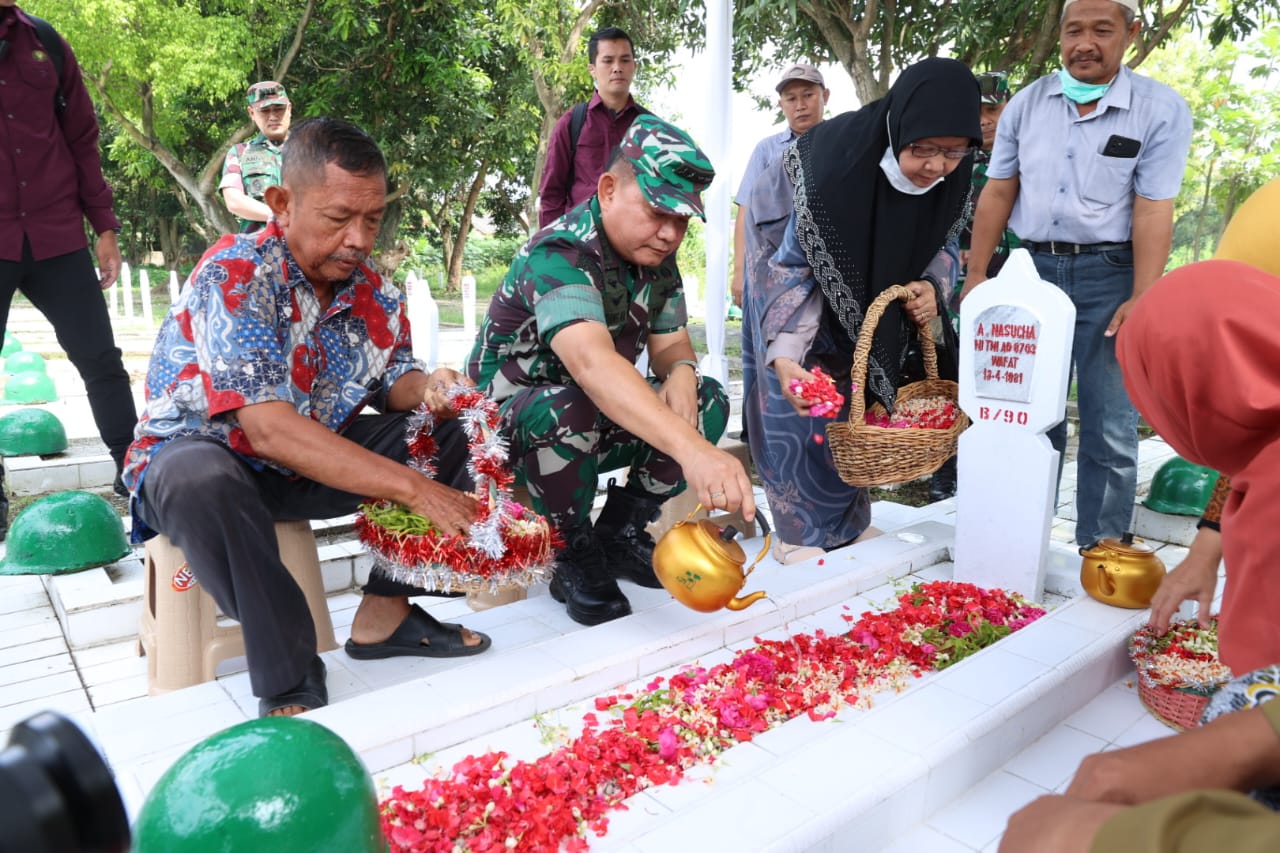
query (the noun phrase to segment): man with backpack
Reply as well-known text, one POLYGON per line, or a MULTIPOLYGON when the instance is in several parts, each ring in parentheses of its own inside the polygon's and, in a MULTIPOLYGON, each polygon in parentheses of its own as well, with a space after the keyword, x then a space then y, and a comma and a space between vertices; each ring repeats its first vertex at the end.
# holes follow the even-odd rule
MULTIPOLYGON (((121 225, 113 211, 112 192, 103 176, 98 145, 99 130, 93 106, 71 49, 49 24, 22 11, 13 0, 0 0, 0 265, 0 335, 6 324, 11 297, 19 290, 44 314, 83 380, 96 426, 118 469, 138 421, 130 380, 115 342, 106 303, 99 292, 115 283, 122 263, 117 237, 121 225), (84 229, 86 219, 96 235, 95 255, 100 274, 95 271, 84 229)), ((0 489, 0 520, 7 514, 7 504, 0 489)), ((115 489, 127 495, 117 475, 115 489)))
POLYGON ((637 116, 649 112, 631 97, 630 90, 636 66, 632 42, 627 32, 615 27, 606 27, 594 33, 588 43, 589 70, 595 82, 596 91, 589 101, 578 104, 560 117, 550 138, 539 194, 539 228, 543 228, 575 206, 595 194, 600 176, 605 172, 610 155, 637 116))

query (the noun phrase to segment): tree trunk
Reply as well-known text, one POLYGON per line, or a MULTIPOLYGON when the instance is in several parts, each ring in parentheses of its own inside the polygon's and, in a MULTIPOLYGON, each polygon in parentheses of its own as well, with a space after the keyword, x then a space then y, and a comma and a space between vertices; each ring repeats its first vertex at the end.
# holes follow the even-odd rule
MULTIPOLYGON (((565 94, 562 88, 552 84, 543 72, 543 64, 545 60, 545 44, 542 38, 534 36, 530 38, 528 50, 534 59, 530 64, 534 85, 544 112, 539 134, 534 174, 532 179, 530 195, 525 206, 525 217, 530 232, 536 230, 538 221, 538 193, 544 168, 550 137, 557 121, 566 109, 565 94)), ((595 12, 605 4, 606 0, 589 0, 577 15, 565 37, 558 61, 563 64, 571 63, 578 54, 578 48, 582 35, 595 12)))
POLYGON ((1204 232, 1206 214, 1210 201, 1213 182, 1213 175, 1216 159, 1210 159, 1204 180, 1204 189, 1196 218, 1196 227, 1193 240, 1193 262, 1198 262, 1201 258, 1201 244, 1204 232))
POLYGON ((460 286, 465 246, 471 229, 471 223, 487 174, 487 161, 482 160, 469 189, 467 198, 452 250, 446 259, 447 279, 447 291, 452 292, 460 292, 460 286))
POLYGON ((165 267, 176 271, 180 264, 182 253, 180 238, 179 220, 175 217, 167 217, 159 220, 157 224, 157 230, 161 253, 165 267))

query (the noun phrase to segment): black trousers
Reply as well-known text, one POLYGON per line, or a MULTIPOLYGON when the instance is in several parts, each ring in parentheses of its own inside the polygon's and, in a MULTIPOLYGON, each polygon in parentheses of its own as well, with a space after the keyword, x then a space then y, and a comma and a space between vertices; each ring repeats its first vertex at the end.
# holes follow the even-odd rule
MULTIPOLYGON (((273 470, 257 471, 221 443, 211 438, 191 436, 175 439, 160 450, 147 467, 135 510, 150 528, 165 534, 182 550, 194 575, 227 616, 237 619, 242 627, 252 689, 257 697, 275 696, 298 684, 315 652, 315 628, 303 593, 279 558, 274 521, 329 518, 350 513, 366 498, 301 478, 289 478, 273 470)), ((359 416, 342 435, 371 451, 403 463, 407 458, 404 413, 359 416)), ((439 424, 433 434, 438 445, 436 480, 461 490, 471 490, 466 438, 455 419, 439 424)), ((387 596, 422 594, 423 590, 372 573, 364 593, 387 596)))
POLYGON ((57 341, 79 373, 86 387, 90 407, 100 436, 107 447, 118 468, 132 439, 137 417, 129 376, 123 364, 121 351, 115 344, 110 318, 89 251, 85 249, 39 261, 33 260, 29 244, 25 240, 21 262, 0 261, 0 338, 5 330, 11 301, 15 292, 21 292, 46 318, 55 330, 57 341))

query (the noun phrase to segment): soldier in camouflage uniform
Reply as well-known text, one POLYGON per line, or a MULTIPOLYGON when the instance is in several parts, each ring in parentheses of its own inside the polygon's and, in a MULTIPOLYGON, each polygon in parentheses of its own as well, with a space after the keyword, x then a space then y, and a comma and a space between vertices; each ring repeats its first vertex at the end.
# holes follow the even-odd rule
POLYGON ((674 256, 692 215, 704 216, 700 193, 715 176, 708 160, 686 133, 653 115, 641 115, 627 131, 592 197, 536 233, 521 251, 491 303, 466 372, 502 406, 503 424, 516 474, 529 488, 536 509, 549 517, 566 541, 550 591, 578 623, 596 624, 629 614, 631 606, 616 584, 620 577, 652 587, 660 586, 652 567, 652 541, 643 530, 667 498, 684 490, 686 479, 704 505, 755 514, 750 482, 738 460, 714 446, 727 424, 728 400, 719 383, 699 376, 687 330, 685 304, 674 256), (593 526, 590 511, 599 472, 630 466, 625 487, 611 481, 606 505, 593 526), (634 365, 647 348, 653 375, 647 382, 634 365))
POLYGON ((270 217, 271 211, 264 200, 267 188, 280 184, 281 148, 288 134, 291 120, 291 102, 284 87, 276 81, 261 81, 250 86, 247 93, 248 114, 260 132, 251 139, 232 146, 226 156, 219 186, 228 209, 238 217, 241 234, 260 230, 270 217))

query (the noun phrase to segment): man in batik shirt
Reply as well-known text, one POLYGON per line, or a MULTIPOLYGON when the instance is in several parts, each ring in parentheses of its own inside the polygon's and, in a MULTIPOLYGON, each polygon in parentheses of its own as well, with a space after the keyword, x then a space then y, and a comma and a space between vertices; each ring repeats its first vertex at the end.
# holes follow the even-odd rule
MULTIPOLYGON (((446 368, 427 375, 414 360, 400 292, 365 264, 386 207, 386 163, 375 142, 357 127, 334 119, 311 119, 297 126, 284 148, 282 183, 265 192, 274 218, 257 233, 225 236, 203 256, 159 333, 147 376, 147 405, 126 458, 125 480, 132 491, 135 540, 163 532, 182 551, 196 580, 243 629, 251 684, 262 715, 293 715, 327 704, 324 663, 316 653, 316 634, 304 595, 278 556, 273 521, 333 517, 351 513, 363 498, 381 498, 403 504, 447 534, 468 532, 477 508, 466 469, 467 442, 450 414, 444 389, 466 378, 446 368), (437 474, 433 480, 407 465, 407 413, 425 402, 436 416, 437 474), (361 415, 367 404, 383 414, 361 415)), ((360 659, 399 655, 449 657, 482 652, 490 638, 434 619, 406 598, 419 591, 373 572, 355 616, 346 653, 360 659)))
POLYGON ((652 587, 660 586, 652 567, 653 542, 643 528, 659 512, 662 502, 690 485, 705 506, 755 513, 750 481, 738 460, 714 446, 728 421, 728 399, 718 382, 700 377, 686 325, 686 309, 674 257, 692 215, 704 216, 700 193, 715 177, 710 163, 686 133, 653 115, 642 115, 631 125, 597 186, 596 194, 535 235, 520 252, 493 300, 467 365, 468 374, 500 404, 516 476, 526 483, 537 511, 547 516, 565 540, 550 591, 575 621, 592 625, 627 615, 631 607, 616 583, 619 577, 652 587), (630 466, 625 487, 611 482, 606 503, 594 525, 589 516, 600 472, 630 466), (653 377, 647 382, 634 365, 647 348, 653 377))

